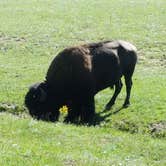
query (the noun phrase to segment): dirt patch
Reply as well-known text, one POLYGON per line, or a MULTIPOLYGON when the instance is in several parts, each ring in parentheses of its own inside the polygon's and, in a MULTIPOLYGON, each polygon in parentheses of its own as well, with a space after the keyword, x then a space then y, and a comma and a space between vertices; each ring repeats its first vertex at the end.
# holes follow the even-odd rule
POLYGON ((76 166, 77 165, 75 160, 69 159, 65 159, 64 161, 64 165, 67 166, 76 166))
POLYGON ((26 110, 22 105, 22 107, 15 104, 7 103, 0 103, 0 112, 7 112, 5 111, 15 114, 19 114, 26 111, 26 110))
POLYGON ((10 42, 24 42, 27 40, 23 37, 11 36, 9 36, 1 34, 0 37, 0 45, 1 43, 10 42))
POLYGON ((153 123, 149 125, 149 129, 152 136, 159 137, 166 137, 166 121, 160 121, 162 122, 153 123))
POLYGON ((133 122, 125 120, 121 120, 121 121, 116 122, 114 126, 116 128, 122 131, 126 131, 132 133, 138 133, 139 129, 139 126, 138 126, 133 122))

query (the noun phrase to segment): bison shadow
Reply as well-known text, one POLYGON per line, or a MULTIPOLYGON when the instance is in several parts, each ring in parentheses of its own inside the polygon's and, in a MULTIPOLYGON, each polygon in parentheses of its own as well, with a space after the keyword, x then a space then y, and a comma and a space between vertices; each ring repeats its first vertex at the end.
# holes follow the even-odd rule
POLYGON ((127 108, 123 106, 119 108, 114 111, 111 111, 111 108, 110 110, 104 109, 104 110, 100 112, 95 114, 94 121, 94 125, 100 125, 101 123, 106 122, 107 123, 111 121, 112 120, 108 119, 111 115, 114 115, 118 113, 124 109, 127 108))

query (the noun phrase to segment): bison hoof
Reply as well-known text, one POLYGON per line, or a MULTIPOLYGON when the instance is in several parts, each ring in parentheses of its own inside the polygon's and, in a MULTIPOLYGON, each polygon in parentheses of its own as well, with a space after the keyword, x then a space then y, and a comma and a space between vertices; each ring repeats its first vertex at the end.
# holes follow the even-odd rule
POLYGON ((109 111, 112 107, 114 104, 107 104, 104 109, 104 111, 109 111))
POLYGON ((124 103, 123 106, 123 108, 126 108, 130 106, 130 103, 124 103))

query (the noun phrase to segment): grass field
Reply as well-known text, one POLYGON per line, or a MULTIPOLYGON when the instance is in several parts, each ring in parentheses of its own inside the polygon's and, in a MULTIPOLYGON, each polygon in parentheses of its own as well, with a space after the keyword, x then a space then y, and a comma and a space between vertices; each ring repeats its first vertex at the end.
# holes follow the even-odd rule
POLYGON ((0 0, 0 150, 0 165, 98 165, 166 165, 166 56, 166 0, 141 0, 137 1, 129 0, 121 1, 123 0, 91 0, 87 1, 83 0, 66 0, 62 1, 58 0, 31 0, 27 1, 17 0, 0 0), (24 97, 30 84, 43 80, 47 71, 50 62, 59 51, 68 46, 75 45, 86 42, 92 42, 110 39, 121 39, 129 41, 135 44, 138 49, 139 59, 133 79, 134 84, 132 90, 131 101, 132 105, 129 108, 118 111, 123 103, 125 96, 125 89, 122 90, 113 109, 106 113, 102 113, 104 106, 111 96, 114 91, 107 89, 96 95, 96 110, 97 114, 96 119, 98 125, 94 127, 65 125, 60 122, 56 124, 34 121, 28 115, 24 107, 24 97))

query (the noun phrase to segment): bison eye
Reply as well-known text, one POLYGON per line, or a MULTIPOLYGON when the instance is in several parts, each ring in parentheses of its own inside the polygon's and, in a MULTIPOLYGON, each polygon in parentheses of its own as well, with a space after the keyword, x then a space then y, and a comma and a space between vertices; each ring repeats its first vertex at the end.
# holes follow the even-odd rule
POLYGON ((32 97, 34 99, 37 97, 35 93, 32 97))

